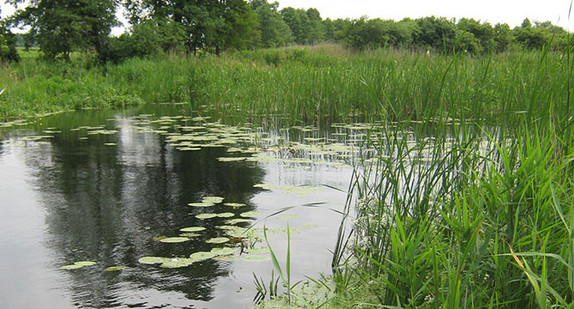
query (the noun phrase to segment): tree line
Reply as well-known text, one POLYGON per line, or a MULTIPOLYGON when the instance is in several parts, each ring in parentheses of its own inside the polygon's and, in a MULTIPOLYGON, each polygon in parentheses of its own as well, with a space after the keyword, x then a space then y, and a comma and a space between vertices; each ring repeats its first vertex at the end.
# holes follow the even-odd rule
POLYGON ((239 50, 297 45, 311 45, 324 42, 334 42, 359 50, 382 48, 397 48, 478 54, 502 52, 512 49, 539 49, 545 47, 560 49, 569 45, 568 32, 550 22, 531 22, 526 18, 521 26, 512 28, 503 22, 495 25, 467 18, 457 20, 434 16, 415 19, 406 18, 400 21, 362 18, 356 19, 323 19, 317 9, 279 8, 279 3, 265 0, 50 0, 8 0, 4 2, 15 6, 21 3, 28 3, 25 7, 16 11, 14 15, 0 22, 0 58, 4 60, 18 60, 15 47, 18 41, 26 47, 37 45, 47 59, 69 58, 72 52, 80 51, 93 53, 99 60, 117 62, 133 57, 154 57, 171 52, 202 53, 208 52, 218 54, 223 50, 239 50), (116 17, 117 10, 122 11, 129 22, 129 29, 117 38, 110 35, 112 27, 121 26, 116 17), (27 33, 18 36, 19 40, 8 30, 15 27, 28 29, 27 33))

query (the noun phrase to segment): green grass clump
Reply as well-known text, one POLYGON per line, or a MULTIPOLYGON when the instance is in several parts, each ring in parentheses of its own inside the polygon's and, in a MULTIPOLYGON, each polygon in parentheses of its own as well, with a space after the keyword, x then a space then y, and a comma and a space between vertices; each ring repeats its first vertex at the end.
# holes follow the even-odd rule
POLYGON ((531 52, 500 54, 485 57, 429 55, 414 52, 386 49, 357 53, 350 52, 337 45, 312 46, 227 53, 220 57, 206 55, 198 58, 184 55, 174 55, 165 59, 131 59, 119 64, 96 65, 88 58, 77 57, 70 62, 51 63, 28 57, 15 64, 3 64, 0 73, 0 86, 8 88, 1 99, 1 114, 7 117, 82 108, 105 108, 145 103, 186 102, 195 108, 207 108, 210 112, 222 115, 232 114, 244 118, 279 115, 301 120, 329 119, 335 121, 363 118, 372 119, 427 121, 435 117, 507 119, 527 110, 535 118, 542 109, 536 108, 548 101, 566 100, 569 68, 562 53, 531 52))

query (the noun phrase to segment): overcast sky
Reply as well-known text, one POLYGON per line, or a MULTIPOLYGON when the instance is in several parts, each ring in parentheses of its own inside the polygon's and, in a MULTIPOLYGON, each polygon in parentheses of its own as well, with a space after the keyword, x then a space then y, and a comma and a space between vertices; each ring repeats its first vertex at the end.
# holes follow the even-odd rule
MULTIPOLYGON (((570 22, 568 20, 569 7, 572 0, 437 0, 279 0, 280 8, 288 7, 303 8, 317 8, 323 18, 357 18, 364 16, 371 18, 378 18, 399 20, 406 17, 413 18, 431 16, 454 18, 469 17, 493 24, 500 22, 507 23, 512 27, 520 25, 526 16, 533 21, 550 21, 574 32, 574 13, 570 22)), ((2 16, 8 15, 12 11, 4 4, 4 0, 0 0, 2 4, 2 16)))

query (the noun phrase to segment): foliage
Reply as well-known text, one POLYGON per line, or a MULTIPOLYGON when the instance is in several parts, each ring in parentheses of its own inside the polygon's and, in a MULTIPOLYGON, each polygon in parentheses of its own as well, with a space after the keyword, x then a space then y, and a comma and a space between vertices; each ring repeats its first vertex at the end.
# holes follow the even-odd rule
POLYGON ((293 36, 287 23, 283 20, 281 15, 278 11, 278 2, 268 3, 267 0, 252 0, 250 3, 258 18, 258 29, 261 35, 259 45, 265 48, 278 47, 287 45, 293 42, 293 36))
POLYGON ((19 61, 19 56, 16 50, 16 39, 15 35, 8 31, 4 27, 0 25, 0 62, 13 61, 19 61))
MULTIPOLYGON (((166 26, 178 29, 172 42, 177 43, 163 48, 166 53, 169 48, 172 52, 175 46, 179 50, 191 51, 195 53, 201 49, 213 50, 218 54, 221 49, 245 49, 255 44, 259 36, 256 29, 257 23, 256 15, 245 0, 234 0, 218 1, 214 0, 176 1, 129 0, 124 3, 125 7, 128 12, 130 21, 135 25, 151 21, 162 27, 166 26)), ((170 31, 159 29, 168 35, 170 31)))
MULTIPOLYGON (((12 20, 15 25, 31 26, 30 32, 34 33, 41 49, 50 60, 59 57, 69 59, 71 52, 79 50, 85 51, 94 50, 98 53, 102 50, 105 41, 116 21, 115 16, 115 0, 98 1, 84 0, 79 1, 63 0, 50 1, 44 0, 30 1, 25 8, 17 11, 12 20)), ((15 4, 23 1, 17 0, 11 0, 10 3, 15 4)))
MULTIPOLYGON (((293 45, 312 45, 326 42, 341 44, 355 50, 370 50, 380 48, 400 48, 445 53, 489 54, 517 49, 539 50, 548 46, 553 50, 563 50, 569 45, 568 32, 548 21, 532 23, 526 18, 521 26, 512 29, 506 24, 491 24, 467 18, 458 20, 432 16, 414 19, 406 18, 400 21, 365 18, 324 20, 317 9, 311 8, 306 10, 289 7, 278 10, 279 3, 266 0, 175 0, 166 1, 144 0, 108 0, 104 1, 84 0, 80 1, 60 0, 55 1, 33 0, 25 9, 19 10, 11 19, 11 25, 30 26, 30 32, 20 37, 20 44, 28 48, 37 42, 45 56, 51 59, 61 57, 68 60, 73 51, 89 52, 95 51, 100 60, 117 62, 133 57, 154 57, 182 52, 197 54, 212 53, 218 55, 225 50, 247 50, 257 48, 273 48, 293 45), (115 14, 121 4, 131 25, 128 31, 120 39, 109 36, 111 27, 116 25, 115 14)), ((6 0, 14 6, 24 0, 6 0)))

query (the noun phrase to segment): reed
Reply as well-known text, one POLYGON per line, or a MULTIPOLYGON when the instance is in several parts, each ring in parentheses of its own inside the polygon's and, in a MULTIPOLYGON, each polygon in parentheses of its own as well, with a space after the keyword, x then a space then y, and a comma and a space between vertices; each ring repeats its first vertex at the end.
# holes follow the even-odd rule
MULTIPOLYGON (((500 121, 516 117, 516 113, 528 112, 535 120, 543 110, 538 107, 548 101, 568 101, 567 88, 571 66, 565 65, 564 54, 546 51, 500 54, 484 57, 427 55, 414 52, 387 49, 356 53, 348 52, 335 44, 310 48, 289 48, 228 53, 221 57, 206 55, 200 58, 174 55, 169 58, 152 60, 132 59, 120 64, 94 65, 87 59, 80 58, 68 63, 49 63, 27 57, 17 64, 4 64, 0 73, 0 85, 5 88, 2 107, 8 115, 14 116, 81 108, 108 108, 135 104, 169 102, 188 102, 192 107, 205 109, 210 113, 248 118, 275 115, 310 121, 321 119, 341 121, 359 118, 375 119, 426 121, 433 117, 450 115, 456 118, 486 118, 500 121)), ((568 112, 568 105, 564 105, 554 112, 568 112)))
MULTIPOLYGON (((339 290, 349 290, 351 284, 361 286, 351 294, 343 293, 331 301, 334 307, 342 306, 405 307, 409 308, 516 307, 569 307, 573 305, 574 260, 572 251, 573 193, 572 117, 568 112, 572 103, 563 82, 552 80, 551 71, 569 70, 571 64, 550 59, 551 55, 543 51, 538 54, 507 55, 505 60, 518 64, 513 68, 508 67, 502 84, 482 88, 501 95, 502 102, 488 106, 487 111, 498 111, 499 116, 491 117, 479 107, 442 108, 445 101, 437 99, 433 110, 425 110, 426 121, 419 125, 406 121, 390 126, 382 133, 383 137, 372 141, 367 145, 378 152, 379 162, 376 166, 357 165, 346 218, 352 218, 352 231, 341 229, 338 245, 334 263, 339 290), (468 116, 464 108, 473 111, 468 116)), ((470 81, 468 65, 477 60, 454 57, 443 61, 440 85, 436 97, 456 101, 472 100, 464 83, 487 83, 490 74, 501 76, 502 65, 493 59, 483 60, 479 76, 470 81), (449 84, 451 77, 460 80, 463 91, 457 91, 449 84)))

